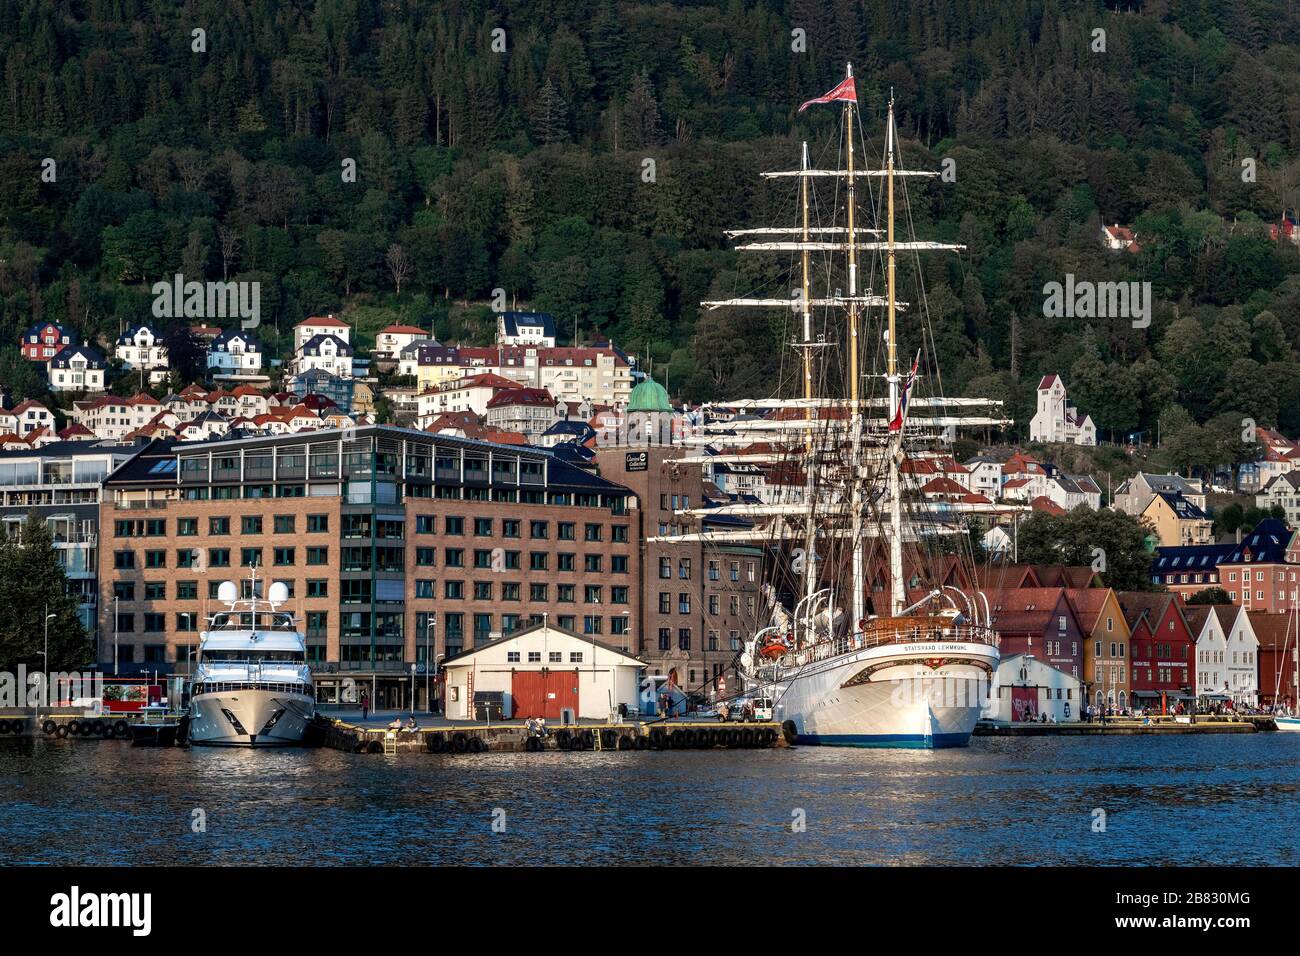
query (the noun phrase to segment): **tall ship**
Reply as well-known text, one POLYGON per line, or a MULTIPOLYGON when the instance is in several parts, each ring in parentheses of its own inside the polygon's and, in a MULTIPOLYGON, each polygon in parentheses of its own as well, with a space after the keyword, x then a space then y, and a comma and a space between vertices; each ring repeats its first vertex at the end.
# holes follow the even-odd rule
POLYGON ((306 641, 291 612, 282 609, 289 597, 284 583, 270 583, 265 598, 259 597, 255 568, 245 598, 234 581, 225 581, 218 588, 218 599, 227 609, 213 614, 200 638, 199 656, 191 688, 189 739, 195 745, 255 747, 291 746, 302 743, 306 728, 313 718, 315 697, 310 669, 306 663, 306 641))
POLYGON ((701 453, 685 460, 734 466, 757 463, 784 473, 781 495, 680 512, 700 517, 727 514, 749 523, 748 530, 699 532, 705 540, 749 538, 763 543, 775 566, 767 573, 765 622, 745 642, 736 667, 746 694, 771 699, 774 716, 800 744, 932 748, 966 746, 987 699, 1001 657, 988 601, 980 591, 966 515, 999 510, 992 502, 945 479, 956 431, 1009 425, 997 401, 943 396, 925 289, 922 253, 962 251, 963 245, 898 238, 897 221, 913 224, 906 183, 939 174, 898 167, 894 106, 889 98, 881 163, 874 168, 858 161, 865 152, 852 67, 834 90, 803 105, 830 103, 842 108, 838 140, 814 166, 804 142, 799 169, 764 173, 763 178, 796 183, 796 224, 733 230, 740 252, 784 255, 786 266, 770 274, 778 288, 702 303, 705 308, 783 309, 790 316, 799 385, 771 398, 719 402, 700 428, 701 453), (902 266, 917 289, 914 303, 900 302, 897 293, 902 266), (883 278, 884 295, 871 290, 876 276, 883 278))

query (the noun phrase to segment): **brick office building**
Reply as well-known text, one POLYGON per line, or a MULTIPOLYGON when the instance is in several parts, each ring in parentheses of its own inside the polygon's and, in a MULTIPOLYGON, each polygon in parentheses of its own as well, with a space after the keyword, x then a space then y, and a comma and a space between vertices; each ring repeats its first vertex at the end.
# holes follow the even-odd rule
POLYGON ((630 489, 642 503, 639 511, 643 597, 638 625, 641 653, 651 675, 668 675, 676 671, 676 683, 686 691, 709 697, 719 677, 725 678, 723 697, 739 690, 733 665, 744 641, 752 636, 757 618, 764 613, 762 594, 764 551, 744 542, 720 544, 698 540, 699 521, 675 513, 699 507, 705 502, 701 465, 676 461, 686 453, 680 446, 636 444, 599 448, 595 457, 600 476, 630 489), (655 540, 681 536, 681 541, 655 540))
POLYGON ((370 688, 376 706, 409 706, 411 688, 423 707, 425 665, 543 619, 623 648, 639 615, 639 525, 636 499, 627 489, 537 449, 498 445, 384 426, 365 426, 351 430, 181 444, 155 443, 107 479, 101 510, 101 656, 109 661, 116 643, 121 668, 186 672, 205 616, 216 610, 215 591, 223 580, 238 580, 246 590, 254 564, 260 580, 285 581, 303 626, 322 699, 334 699, 345 677, 370 688))

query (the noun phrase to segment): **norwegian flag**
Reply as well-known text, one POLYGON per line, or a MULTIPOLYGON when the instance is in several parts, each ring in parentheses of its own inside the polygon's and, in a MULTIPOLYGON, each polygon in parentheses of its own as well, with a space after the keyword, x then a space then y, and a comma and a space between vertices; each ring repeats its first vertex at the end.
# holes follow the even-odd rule
POLYGON ((899 400, 899 405, 895 415, 889 424, 889 432, 900 432, 903 427, 910 391, 914 383, 918 368, 920 351, 919 350, 905 382, 899 400))
POLYGON ((798 112, 803 112, 809 105, 820 104, 838 101, 850 101, 857 102, 855 80, 851 75, 825 95, 805 102, 799 107, 798 112))

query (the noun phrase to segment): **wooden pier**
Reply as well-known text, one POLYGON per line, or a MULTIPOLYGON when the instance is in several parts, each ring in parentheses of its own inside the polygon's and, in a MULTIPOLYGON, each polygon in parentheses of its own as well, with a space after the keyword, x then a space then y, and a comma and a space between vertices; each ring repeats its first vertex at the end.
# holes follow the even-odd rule
POLYGON ((1147 735, 1222 734, 1237 734, 1276 731, 1276 724, 1270 716, 1244 718, 1202 717, 1186 722, 1178 721, 1171 717, 1152 718, 1149 722, 1133 719, 1108 719, 1104 724, 1100 722, 1043 723, 1031 722, 1004 724, 981 722, 974 729, 974 736, 1017 737, 1048 736, 1147 735))
POLYGON ((490 752, 597 751, 736 749, 765 749, 788 745, 778 724, 771 722, 738 723, 673 721, 648 723, 586 724, 549 728, 545 737, 533 736, 524 725, 459 724, 412 730, 394 730, 359 727, 335 719, 324 731, 323 746, 354 753, 380 753, 419 752, 438 754, 465 754, 490 752))

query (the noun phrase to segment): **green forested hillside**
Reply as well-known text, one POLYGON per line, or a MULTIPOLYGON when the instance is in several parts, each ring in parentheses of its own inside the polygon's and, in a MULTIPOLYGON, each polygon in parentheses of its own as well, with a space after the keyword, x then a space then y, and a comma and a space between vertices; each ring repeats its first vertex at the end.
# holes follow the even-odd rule
POLYGON ((919 229, 968 244, 965 255, 935 264, 926 279, 948 388, 1004 396, 1024 421, 1040 374, 1059 371, 1105 435, 1163 426, 1197 452, 1197 424, 1243 418, 1300 430, 1300 253, 1267 235, 1284 208, 1300 206, 1300 7, 1286 0, 1157 0, 1109 4, 1084 0, 765 0, 489 2, 158 0, 0 0, 0 373, 20 394, 40 387, 18 371, 11 343, 36 319, 68 321, 86 336, 115 336, 121 323, 148 318, 150 283, 168 275, 261 280, 265 336, 271 343, 304 314, 364 310, 363 330, 391 320, 419 323, 450 339, 481 340, 490 332, 482 302, 495 287, 523 305, 554 311, 566 335, 607 336, 666 367, 672 390, 692 399, 765 388, 781 352, 781 318, 699 312, 698 300, 777 279, 735 259, 721 230, 789 215, 789 198, 755 175, 795 161, 798 140, 833 137, 837 111, 794 112, 799 101, 827 90, 854 61, 870 151, 878 144, 886 90, 894 90, 907 161, 933 167, 953 158, 958 180, 913 194, 919 229), (1151 281, 1158 300, 1152 327, 1042 317, 1042 285, 1066 274, 1151 281), (1142 252, 1110 254, 1097 243, 1101 222, 1132 225, 1142 252), (1242 159, 1256 160, 1256 182, 1242 182, 1242 159), (807 52, 791 51, 793 29, 806 31, 807 52), (43 159, 55 160, 56 181, 41 181, 43 159), (1095 28, 1106 30, 1105 53, 1090 48, 1095 28), (356 183, 340 176, 343 160, 356 160, 356 183), (645 157, 656 160, 655 183, 643 181, 645 157), (505 52, 493 52, 494 29, 504 29, 505 52))

